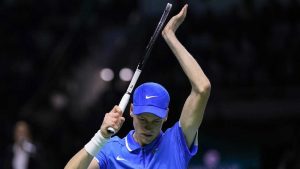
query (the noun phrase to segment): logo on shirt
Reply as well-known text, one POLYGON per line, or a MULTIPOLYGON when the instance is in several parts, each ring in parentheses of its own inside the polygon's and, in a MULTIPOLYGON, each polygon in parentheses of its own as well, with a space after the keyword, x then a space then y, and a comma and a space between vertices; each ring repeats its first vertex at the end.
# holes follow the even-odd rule
POLYGON ((121 161, 127 161, 127 160, 123 158, 119 155, 116 157, 116 160, 121 161))
POLYGON ((147 94, 145 98, 148 99, 157 97, 159 96, 147 96, 147 94))

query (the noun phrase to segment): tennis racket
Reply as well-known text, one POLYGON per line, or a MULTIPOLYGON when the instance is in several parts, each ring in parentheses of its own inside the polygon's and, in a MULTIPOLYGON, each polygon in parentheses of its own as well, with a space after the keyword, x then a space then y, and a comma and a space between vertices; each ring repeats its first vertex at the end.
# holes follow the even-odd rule
MULTIPOLYGON (((136 83, 140 75, 145 64, 148 59, 154 44, 157 39, 158 35, 159 35, 164 24, 167 18, 172 7, 172 4, 168 3, 165 8, 163 13, 157 26, 155 30, 153 35, 152 35, 150 40, 148 43, 148 44, 145 49, 145 55, 141 58, 140 62, 139 62, 134 74, 128 87, 119 104, 119 108, 120 107, 123 113, 129 101, 131 94, 136 83)), ((108 130, 109 133, 115 134, 115 129, 111 127, 109 127, 108 130)))

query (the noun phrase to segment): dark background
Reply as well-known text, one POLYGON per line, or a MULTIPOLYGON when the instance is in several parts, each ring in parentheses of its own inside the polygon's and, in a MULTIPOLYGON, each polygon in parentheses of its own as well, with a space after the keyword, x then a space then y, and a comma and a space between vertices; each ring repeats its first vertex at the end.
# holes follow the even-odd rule
MULTIPOLYGON (((221 151, 223 165, 233 165, 240 168, 299 168, 300 154, 299 147, 300 123, 300 47, 300 0, 192 0, 188 1, 108 0, 63 1, 55 0, 36 1, 32 0, 2 0, 0 4, 0 91, 1 95, 0 116, 0 166, 5 155, 3 151, 8 144, 12 143, 12 132, 15 122, 20 119, 28 121, 32 128, 33 137, 43 148, 43 156, 45 160, 46 168, 62 168, 73 154, 79 150, 90 139, 100 126, 104 114, 119 102, 129 83, 120 80, 118 74, 121 68, 128 67, 134 70, 151 36, 167 2, 173 3, 172 15, 176 14, 185 3, 189 3, 188 16, 177 32, 177 36, 199 63, 212 83, 212 90, 202 125, 199 130, 199 154, 192 160, 191 167, 201 165, 203 153, 211 148, 221 151), (116 75, 112 82, 105 82, 98 76, 102 68, 111 68, 116 75)), ((159 82, 169 90, 171 96, 170 115, 164 129, 173 125, 179 118, 181 109, 190 89, 189 81, 160 35, 137 85, 147 81, 159 82)), ((125 115, 126 121, 118 136, 123 137, 133 127, 127 110, 125 115)))

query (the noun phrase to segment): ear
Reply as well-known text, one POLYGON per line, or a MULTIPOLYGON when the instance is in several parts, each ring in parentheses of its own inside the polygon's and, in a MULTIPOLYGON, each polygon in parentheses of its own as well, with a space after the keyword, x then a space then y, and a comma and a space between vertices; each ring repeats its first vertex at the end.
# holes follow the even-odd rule
POLYGON ((130 107, 130 116, 133 117, 133 112, 132 114, 133 110, 133 104, 131 102, 130 107))
POLYGON ((169 111, 169 107, 167 110, 167 115, 164 119, 163 122, 166 122, 168 118, 169 111))

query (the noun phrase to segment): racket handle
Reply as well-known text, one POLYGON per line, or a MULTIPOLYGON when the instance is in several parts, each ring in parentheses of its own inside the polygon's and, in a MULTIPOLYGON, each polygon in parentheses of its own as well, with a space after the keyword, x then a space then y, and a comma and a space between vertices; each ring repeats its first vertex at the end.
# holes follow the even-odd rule
MULTIPOLYGON (((130 94, 126 93, 125 93, 122 98, 119 104, 119 106, 121 109, 122 113, 124 112, 128 103, 130 98, 130 94)), ((109 127, 107 131, 111 134, 115 134, 116 133, 114 128, 110 127, 109 127)))
POLYGON ((122 98, 119 104, 119 108, 120 107, 122 112, 124 112, 128 103, 130 98, 130 94, 129 93, 125 93, 122 98))

